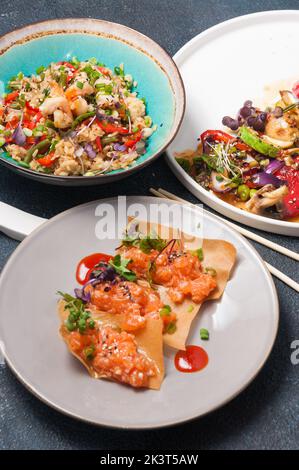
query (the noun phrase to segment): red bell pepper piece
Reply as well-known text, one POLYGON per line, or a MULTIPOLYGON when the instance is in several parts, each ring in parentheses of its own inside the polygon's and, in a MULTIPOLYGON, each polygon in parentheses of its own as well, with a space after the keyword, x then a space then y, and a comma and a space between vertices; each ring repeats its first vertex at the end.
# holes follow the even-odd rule
POLYGON ((95 140, 95 142, 100 152, 102 152, 103 148, 102 147, 101 139, 98 135, 95 140))
POLYGON ((66 61, 62 61, 58 62, 58 65, 64 65, 66 66, 74 72, 76 71, 76 68, 70 63, 66 61))
POLYGON ((134 147, 136 144, 136 143, 140 141, 142 136, 141 131, 137 131, 133 136, 134 137, 125 141, 125 145, 130 148, 134 147))
POLYGON ((34 119, 36 125, 39 121, 40 121, 43 116, 43 115, 39 110, 38 112, 35 116, 34 119))
POLYGON ((211 138, 217 142, 232 143, 233 143, 235 147, 239 150, 247 151, 252 149, 249 146, 244 143, 237 140, 236 137, 232 136, 231 135, 220 130, 208 130, 203 133, 200 136, 201 141, 204 143, 207 138, 211 138))
POLYGON ((5 104, 9 103, 15 100, 19 95, 19 91, 15 91, 10 93, 5 97, 5 104))
POLYGON ((128 134, 129 130, 123 127, 120 127, 104 121, 100 121, 96 119, 96 122, 101 129, 107 134, 113 133, 116 132, 120 134, 128 134))
POLYGON ((283 199, 283 214, 285 218, 289 218, 294 217, 299 215, 299 171, 289 166, 285 166, 275 173, 275 177, 276 176, 286 182, 288 189, 288 193, 283 199))
POLYGON ((26 103, 27 112, 30 114, 37 114, 39 112, 39 108, 32 107, 28 101, 26 101, 25 105, 26 103))
POLYGON ((110 73, 109 71, 106 67, 98 66, 97 68, 101 73, 105 75, 109 75, 110 77, 110 73))
POLYGON ((53 158, 54 152, 52 152, 47 155, 41 158, 37 159, 38 163, 42 165, 43 166, 48 167, 52 166, 52 165, 54 162, 53 158))

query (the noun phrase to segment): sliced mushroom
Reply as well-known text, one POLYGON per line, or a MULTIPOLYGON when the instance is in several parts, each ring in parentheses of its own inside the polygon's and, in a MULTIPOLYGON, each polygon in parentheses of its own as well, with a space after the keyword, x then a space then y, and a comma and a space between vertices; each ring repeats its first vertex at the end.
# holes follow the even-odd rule
POLYGON ((276 205, 278 212, 279 210, 284 196, 288 193, 288 189, 285 185, 280 187, 276 189, 271 185, 266 185, 256 192, 250 200, 246 203, 245 208, 249 211, 256 214, 262 214, 265 209, 276 205))
POLYGON ((291 147, 298 136, 298 131, 297 127, 292 127, 287 121, 284 117, 277 118, 272 115, 270 115, 265 128, 265 134, 264 138, 272 144, 282 148, 287 148, 291 147))

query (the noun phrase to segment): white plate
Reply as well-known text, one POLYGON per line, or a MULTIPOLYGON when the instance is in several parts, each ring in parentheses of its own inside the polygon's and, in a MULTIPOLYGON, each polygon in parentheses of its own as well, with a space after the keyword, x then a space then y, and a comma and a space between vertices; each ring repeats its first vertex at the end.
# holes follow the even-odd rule
POLYGON ((191 40, 176 53, 174 57, 184 81, 186 93, 186 111, 183 123, 178 134, 167 150, 167 160, 171 168, 182 183, 200 200, 225 216, 252 227, 279 234, 299 236, 299 223, 275 220, 243 211, 221 200, 195 182, 179 165, 173 157, 174 152, 196 147, 197 138, 205 129, 222 129, 222 116, 229 115, 234 116, 245 100, 250 99, 255 101, 264 95, 264 87, 280 80, 286 80, 296 76, 299 81, 298 45, 299 41, 299 11, 289 11, 285 10, 258 13, 235 18, 208 29, 191 40))
MULTIPOLYGON (((179 373, 174 366, 174 351, 169 349, 165 354, 166 376, 160 391, 139 391, 111 382, 91 379, 81 364, 70 355, 58 334, 59 323, 56 312, 57 290, 72 292, 75 285, 74 271, 78 262, 83 256, 97 251, 112 253, 119 241, 100 240, 95 237, 95 225, 98 220, 94 211, 101 201, 95 201, 69 210, 44 223, 22 242, 6 264, 0 279, 0 336, 7 362, 22 383, 39 398, 59 411, 91 423, 124 428, 153 428, 175 424, 201 416, 226 403, 246 387, 259 371, 270 353, 277 333, 279 311, 276 291, 271 277, 259 255, 245 239, 209 213, 204 212, 203 227, 203 237, 225 239, 234 244, 238 253, 237 264, 221 300, 206 303, 192 326, 188 344, 201 344, 208 352, 209 364, 203 371, 191 374, 179 373), (210 340, 205 342, 200 341, 200 327, 207 327, 210 333, 210 340)), ((174 204, 158 198, 138 197, 127 198, 130 203, 144 204, 148 209, 150 204, 174 204)), ((118 215, 117 198, 101 202, 111 203, 118 215)))

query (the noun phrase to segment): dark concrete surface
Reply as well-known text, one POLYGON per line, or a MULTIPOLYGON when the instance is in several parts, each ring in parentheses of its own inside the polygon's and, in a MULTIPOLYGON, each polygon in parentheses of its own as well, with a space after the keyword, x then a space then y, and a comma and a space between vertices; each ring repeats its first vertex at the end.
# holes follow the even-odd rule
MULTIPOLYGON (((299 338, 298 294, 279 281, 275 280, 280 300, 281 316, 279 331, 275 346, 267 363, 256 379, 244 392, 223 408, 199 420, 174 428, 151 431, 131 432, 98 428, 81 423, 53 411, 30 394, 17 380, 6 366, 0 366, 0 449, 145 449, 149 450, 188 449, 299 449, 299 368, 290 363, 290 342, 299 338)), ((257 11, 277 9, 299 9, 299 1, 273 0, 252 1, 244 0, 221 1, 187 0, 116 1, 112 0, 22 0, 0 1, 0 35, 32 22, 48 19, 64 17, 94 17, 122 23, 145 33, 161 44, 170 54, 174 54, 184 43, 205 29, 229 18, 257 11)), ((2 166, 0 173, 0 200, 43 217, 50 217, 77 204, 99 198, 123 194, 147 194, 149 186, 162 187, 192 201, 196 201, 173 175, 162 157, 142 172, 107 187, 81 188, 62 188, 48 186, 22 178, 2 166)), ((298 266, 296 262, 256 244, 257 249, 263 258, 298 281, 298 266)), ((18 243, 0 234, 0 266, 2 267, 18 243)), ((298 240, 269 234, 270 239, 298 252, 298 240)))

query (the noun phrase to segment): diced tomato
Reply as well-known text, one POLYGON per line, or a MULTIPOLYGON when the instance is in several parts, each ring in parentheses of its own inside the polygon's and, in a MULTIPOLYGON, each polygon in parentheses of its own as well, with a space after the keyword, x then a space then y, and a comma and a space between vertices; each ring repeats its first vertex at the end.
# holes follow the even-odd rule
POLYGON ((52 152, 47 155, 37 160, 39 164, 43 166, 48 167, 52 166, 53 162, 54 162, 53 158, 54 154, 54 152, 52 152))
POLYGON ((129 130, 123 127, 117 126, 116 126, 110 123, 104 121, 100 121, 97 119, 96 118, 96 122, 101 129, 106 133, 108 134, 116 132, 120 134, 128 134, 129 130))
POLYGON ((5 97, 5 104, 7 104, 15 100, 19 95, 19 91, 15 91, 10 93, 5 97))
POLYGON ((98 136, 97 135, 95 142, 100 152, 102 152, 103 148, 102 147, 101 138, 98 136))

